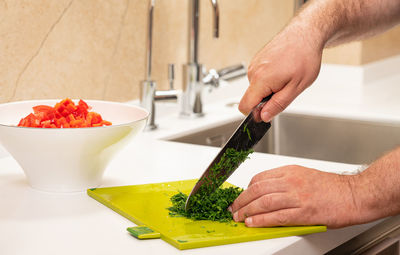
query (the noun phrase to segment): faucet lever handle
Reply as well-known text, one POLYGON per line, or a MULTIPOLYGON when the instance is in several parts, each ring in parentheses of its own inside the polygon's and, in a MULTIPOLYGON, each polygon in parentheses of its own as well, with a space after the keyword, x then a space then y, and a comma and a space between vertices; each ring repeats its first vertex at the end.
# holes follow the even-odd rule
POLYGON ((220 79, 227 80, 231 80, 247 75, 247 70, 244 64, 238 64, 231 66, 218 70, 218 75, 220 79))
POLYGON ((203 79, 203 83, 206 85, 211 85, 214 87, 218 87, 219 85, 219 81, 222 80, 228 81, 236 79, 243 76, 247 75, 247 70, 244 64, 238 64, 236 65, 230 66, 219 70, 211 69, 207 72, 206 73, 203 79))

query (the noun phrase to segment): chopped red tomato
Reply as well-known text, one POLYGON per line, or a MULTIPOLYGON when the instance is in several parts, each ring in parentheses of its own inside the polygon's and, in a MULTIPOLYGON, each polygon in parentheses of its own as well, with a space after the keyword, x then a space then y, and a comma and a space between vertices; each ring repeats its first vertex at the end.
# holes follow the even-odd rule
POLYGON ((33 109, 34 113, 32 113, 20 120, 18 126, 26 127, 49 128, 70 128, 93 127, 108 126, 113 124, 111 122, 103 120, 100 114, 93 112, 88 112, 91 108, 85 101, 81 100, 76 105, 71 99, 67 98, 58 103, 53 107, 45 105, 34 106, 33 109))

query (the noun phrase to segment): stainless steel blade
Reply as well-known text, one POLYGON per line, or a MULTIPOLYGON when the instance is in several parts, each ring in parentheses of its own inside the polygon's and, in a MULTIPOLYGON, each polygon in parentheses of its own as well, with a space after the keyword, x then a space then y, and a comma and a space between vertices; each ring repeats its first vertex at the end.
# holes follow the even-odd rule
MULTIPOLYGON (((271 98, 273 94, 263 99, 242 122, 227 142, 214 159, 200 178, 192 190, 188 197, 186 201, 185 207, 186 211, 190 206, 190 199, 199 191, 201 186, 206 184, 204 180, 210 175, 210 170, 215 164, 219 162, 224 154, 228 148, 232 148, 237 151, 241 151, 248 150, 252 148, 259 142, 271 126, 270 122, 266 123, 261 120, 260 112, 265 103, 271 98)), ((229 173, 223 168, 217 175, 221 181, 220 185, 229 178, 229 176, 237 169, 230 170, 229 173)), ((214 186, 215 189, 218 188, 214 186)))

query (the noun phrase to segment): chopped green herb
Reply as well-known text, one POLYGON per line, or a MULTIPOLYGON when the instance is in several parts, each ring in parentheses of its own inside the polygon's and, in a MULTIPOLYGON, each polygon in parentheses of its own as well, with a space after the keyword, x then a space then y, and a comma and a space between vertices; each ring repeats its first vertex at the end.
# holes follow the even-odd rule
POLYGON ((185 206, 187 195, 181 192, 171 197, 172 207, 168 208, 170 212, 169 211, 169 215, 174 216, 183 216, 195 220, 210 220, 223 222, 227 222, 232 220, 232 214, 226 209, 237 197, 243 190, 235 186, 223 189, 219 188, 208 196, 203 198, 201 193, 197 193, 193 198, 193 203, 191 207, 187 210, 185 210, 185 206))
POLYGON ((210 233, 212 233, 216 231, 214 230, 208 230, 205 232, 210 233))
POLYGON ((202 180, 206 183, 201 186, 201 190, 197 193, 210 193, 220 186, 225 181, 225 177, 230 175, 239 165, 247 159, 249 154, 253 152, 252 148, 251 150, 238 151, 232 148, 228 148, 222 156, 219 162, 214 164, 210 170, 209 175, 202 180))
POLYGON ((185 240, 178 240, 180 239, 176 240, 180 243, 185 243, 189 241, 185 240))
POLYGON ((204 184, 199 191, 191 199, 191 205, 188 210, 185 210, 185 204, 187 199, 187 195, 181 192, 179 192, 170 198, 172 206, 168 208, 170 216, 181 216, 195 220, 210 220, 222 222, 227 222, 232 220, 232 215, 227 209, 240 194, 243 190, 237 187, 219 188, 219 186, 224 182, 226 175, 230 175, 241 163, 247 159, 249 154, 253 152, 253 150, 241 151, 236 151, 235 149, 229 148, 222 156, 219 162, 213 165, 211 169, 208 177, 204 178, 204 184))
POLYGON ((252 141, 252 140, 251 136, 250 131, 247 126, 248 123, 246 123, 243 128, 243 132, 246 132, 250 141, 252 141))

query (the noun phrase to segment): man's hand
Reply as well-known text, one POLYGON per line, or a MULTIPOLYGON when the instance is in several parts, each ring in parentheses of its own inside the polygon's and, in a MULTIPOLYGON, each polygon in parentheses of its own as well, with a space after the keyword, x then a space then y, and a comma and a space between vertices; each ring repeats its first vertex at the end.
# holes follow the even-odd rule
POLYGON ((282 32, 263 48, 254 58, 249 66, 248 75, 250 84, 239 105, 239 110, 245 114, 247 114, 265 97, 274 92, 275 94, 265 105, 260 113, 263 121, 268 122, 273 117, 285 109, 291 102, 315 80, 320 70, 322 51, 323 46, 315 42, 311 42, 309 38, 303 38, 298 31, 291 31, 296 28, 288 28, 282 32))
POLYGON ((361 193, 355 190, 358 176, 337 175, 295 165, 290 165, 262 172, 253 177, 248 187, 234 202, 230 207, 234 220, 238 222, 244 221, 248 227, 284 226, 301 225, 325 225, 331 228, 336 228, 361 223, 365 221, 359 204, 361 197, 357 197, 361 193))

